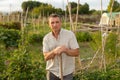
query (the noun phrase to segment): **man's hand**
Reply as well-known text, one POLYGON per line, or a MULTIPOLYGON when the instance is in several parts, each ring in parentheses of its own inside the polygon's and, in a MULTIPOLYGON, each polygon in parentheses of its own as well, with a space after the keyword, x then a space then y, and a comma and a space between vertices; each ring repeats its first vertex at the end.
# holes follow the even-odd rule
POLYGON ((55 48, 53 52, 55 53, 53 54, 59 55, 63 54, 62 53, 67 51, 68 49, 66 46, 62 45, 63 46, 59 46, 55 48))

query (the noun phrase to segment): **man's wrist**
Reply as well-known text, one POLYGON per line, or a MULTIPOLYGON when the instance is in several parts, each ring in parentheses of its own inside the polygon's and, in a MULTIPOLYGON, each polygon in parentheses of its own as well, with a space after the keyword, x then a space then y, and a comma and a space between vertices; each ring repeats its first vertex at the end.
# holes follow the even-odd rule
POLYGON ((53 49, 51 52, 53 59, 55 56, 54 50, 53 49))

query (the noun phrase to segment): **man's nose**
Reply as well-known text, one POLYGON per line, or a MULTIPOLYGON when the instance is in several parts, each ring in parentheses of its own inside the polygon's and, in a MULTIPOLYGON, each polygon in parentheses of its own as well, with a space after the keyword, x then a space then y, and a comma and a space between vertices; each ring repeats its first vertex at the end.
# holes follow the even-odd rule
POLYGON ((53 26, 56 26, 57 24, 58 23, 54 23, 53 26))

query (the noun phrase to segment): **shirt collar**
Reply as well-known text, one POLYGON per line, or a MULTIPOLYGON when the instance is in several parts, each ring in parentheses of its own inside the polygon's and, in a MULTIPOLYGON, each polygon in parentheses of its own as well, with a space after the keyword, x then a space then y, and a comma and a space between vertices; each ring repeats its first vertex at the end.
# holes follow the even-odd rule
MULTIPOLYGON (((59 34, 58 33, 58 38, 59 38, 63 30, 61 27, 59 34)), ((51 35, 55 38, 53 35, 53 32, 51 32, 51 35)))

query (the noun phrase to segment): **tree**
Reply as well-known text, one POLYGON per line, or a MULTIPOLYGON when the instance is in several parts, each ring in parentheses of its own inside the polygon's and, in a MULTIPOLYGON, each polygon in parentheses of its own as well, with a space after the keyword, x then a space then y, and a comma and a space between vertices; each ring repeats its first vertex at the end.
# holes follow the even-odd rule
POLYGON ((38 7, 41 5, 42 5, 42 3, 35 1, 27 1, 22 3, 22 7, 23 11, 26 11, 28 7, 30 12, 33 8, 38 7))
POLYGON ((70 2, 71 6, 71 8, 76 8, 77 7, 77 3, 73 2, 70 2))
POLYGON ((84 14, 88 14, 89 12, 89 6, 86 2, 84 5, 80 6, 80 8, 79 13, 84 14))
POLYGON ((52 13, 56 11, 55 10, 52 6, 53 5, 48 5, 44 6, 46 5, 42 5, 38 7, 33 9, 33 14, 37 17, 41 14, 43 16, 47 16, 47 15, 52 13))
MULTIPOLYGON (((72 2, 67 3, 70 4, 71 9, 71 13, 74 14, 76 14, 77 7, 77 3, 73 2, 72 2)), ((66 12, 69 13, 68 10, 68 4, 66 7, 66 12)))
POLYGON ((111 10, 112 7, 112 12, 119 12, 120 10, 120 3, 117 1, 112 0, 110 0, 109 4, 107 8, 107 11, 110 12, 111 10), (113 2, 113 1, 114 1, 114 5, 113 2), (112 5, 113 3, 113 6, 112 5))
MULTIPOLYGON (((89 12, 89 5, 86 3, 82 5, 80 3, 79 6, 79 14, 88 14, 89 12)), ((71 12, 72 14, 76 14, 77 8, 77 3, 73 2, 70 2, 71 6, 71 12)), ((68 6, 67 4, 66 8, 67 14, 68 12, 68 6)))
POLYGON ((22 3, 22 8, 24 12, 28 9, 26 8, 29 8, 29 11, 28 16, 33 16, 33 13, 35 18, 36 16, 36 18, 40 16, 38 15, 45 16, 46 16, 52 13, 58 13, 62 15, 65 13, 62 9, 58 8, 54 8, 51 4, 36 2, 38 1, 27 1, 22 3), (31 12, 32 12, 32 13, 31 14, 31 12))

